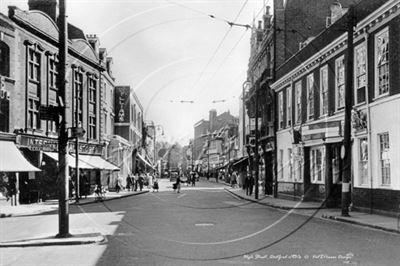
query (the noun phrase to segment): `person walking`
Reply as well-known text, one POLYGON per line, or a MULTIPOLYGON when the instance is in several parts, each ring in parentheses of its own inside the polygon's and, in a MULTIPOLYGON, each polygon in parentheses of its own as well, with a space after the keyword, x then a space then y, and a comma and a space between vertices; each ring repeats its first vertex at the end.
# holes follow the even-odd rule
POLYGON ((196 176, 195 172, 192 171, 191 174, 191 180, 192 184, 191 182, 192 186, 193 187, 194 187, 196 182, 196 176))
POLYGON ((137 191, 138 185, 139 176, 137 172, 136 172, 133 177, 133 185, 134 191, 137 191))
POLYGON ((145 174, 141 173, 139 175, 139 181, 138 179, 139 187, 140 191, 142 191, 144 183, 144 175, 145 174))
POLYGON ((235 188, 237 183, 237 175, 236 171, 233 171, 233 172, 231 176, 231 184, 232 188, 235 188))
POLYGON ((131 181, 131 177, 129 173, 126 178, 126 188, 128 192, 130 191, 132 186, 131 181))
POLYGON ((248 174, 245 179, 245 183, 244 183, 246 191, 246 195, 249 195, 250 189, 250 175, 248 174))
POLYGON ((121 189, 120 179, 118 176, 116 183, 116 188, 115 186, 116 192, 117 193, 119 193, 121 189))
POLYGON ((180 193, 181 185, 181 177, 182 176, 178 175, 176 181, 176 189, 177 193, 180 193))
POLYGON ((156 176, 153 183, 153 192, 158 192, 159 189, 158 180, 156 176))

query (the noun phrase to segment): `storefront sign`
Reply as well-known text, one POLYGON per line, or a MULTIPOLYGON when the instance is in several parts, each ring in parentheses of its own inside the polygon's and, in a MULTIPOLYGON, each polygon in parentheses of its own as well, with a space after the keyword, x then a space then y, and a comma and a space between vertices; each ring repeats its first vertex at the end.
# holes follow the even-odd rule
POLYGON ((341 126, 341 121, 331 121, 329 122, 322 122, 310 125, 304 126, 302 130, 302 141, 313 140, 324 139, 328 138, 341 137, 342 133, 341 126))
POLYGON ((58 150, 58 141, 57 139, 53 139, 35 136, 28 136, 20 135, 20 140, 18 144, 27 148, 32 151, 40 151, 53 152, 57 152, 58 150))
MULTIPOLYGON (((81 154, 100 155, 102 154, 102 150, 103 146, 99 144, 83 143, 79 143, 78 149, 79 147, 79 153, 81 154)), ((73 152, 74 154, 75 148, 75 143, 73 142, 69 142, 69 150, 73 152)))

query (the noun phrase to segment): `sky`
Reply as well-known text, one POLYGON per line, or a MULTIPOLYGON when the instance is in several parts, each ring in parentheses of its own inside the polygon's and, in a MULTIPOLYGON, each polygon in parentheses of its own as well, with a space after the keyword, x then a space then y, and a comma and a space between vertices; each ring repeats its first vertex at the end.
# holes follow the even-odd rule
MULTIPOLYGON (((230 27, 227 21, 248 25, 253 25, 253 19, 260 20, 264 11, 264 4, 271 4, 264 0, 67 0, 67 8, 68 22, 80 28, 87 34, 96 34, 100 39, 100 46, 106 48, 110 57, 114 59, 113 73, 116 79, 116 85, 130 85, 138 96, 144 108, 144 119, 164 127, 164 135, 157 139, 185 144, 194 136, 194 124, 202 119, 208 119, 209 109, 216 109, 218 114, 227 111, 236 116, 238 115, 242 85, 245 80, 250 52, 250 38, 251 30, 240 26, 230 27)), ((14 5, 24 10, 28 9, 28 0, 0 0, 0 13, 8 14, 7 6, 14 5)))

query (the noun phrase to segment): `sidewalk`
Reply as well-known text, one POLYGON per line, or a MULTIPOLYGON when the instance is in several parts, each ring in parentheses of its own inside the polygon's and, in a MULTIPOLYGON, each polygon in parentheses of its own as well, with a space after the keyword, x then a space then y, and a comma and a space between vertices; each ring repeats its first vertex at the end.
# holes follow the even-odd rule
MULTIPOLYGON (((70 232, 73 236, 66 238, 56 238, 54 231, 58 232, 57 228, 53 228, 57 223, 58 200, 54 200, 26 205, 10 206, 10 202, 0 199, 0 218, 0 229, 5 231, 6 225, 10 228, 14 228, 13 224, 24 223, 33 221, 37 222, 37 226, 33 225, 27 228, 23 227, 17 234, 0 234, 0 248, 5 247, 22 247, 39 246, 62 245, 77 245, 97 243, 106 241, 106 238, 92 226, 82 226, 83 220, 75 224, 70 224, 70 232), (51 220, 54 222, 41 222, 43 219, 51 220), (48 214, 45 218, 44 214, 48 214)), ((147 189, 142 191, 122 191, 118 193, 114 192, 107 192, 104 201, 114 200, 141 194, 149 192, 147 189)), ((71 200, 69 205, 85 205, 98 202, 94 194, 86 198, 82 198, 78 204, 71 200)), ((86 225, 90 225, 89 221, 86 225)))
POLYGON ((400 234, 400 217, 392 217, 374 214, 352 211, 350 213, 350 217, 345 217, 341 216, 341 209, 336 208, 330 209, 325 208, 318 202, 306 202, 287 200, 275 198, 268 196, 260 195, 258 200, 254 200, 254 192, 252 196, 247 196, 244 189, 239 188, 225 188, 225 190, 235 196, 245 200, 256 202, 266 206, 287 210, 295 210, 296 213, 308 216, 315 214, 316 209, 319 210, 316 216, 318 218, 334 220, 340 222, 344 222, 385 231, 400 234), (314 210, 311 213, 310 210, 314 210))

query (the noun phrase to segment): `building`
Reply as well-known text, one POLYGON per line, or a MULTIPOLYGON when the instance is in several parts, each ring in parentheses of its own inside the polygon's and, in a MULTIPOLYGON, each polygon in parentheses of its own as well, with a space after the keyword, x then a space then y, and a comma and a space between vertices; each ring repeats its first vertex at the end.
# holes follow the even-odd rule
MULTIPOLYGON (((354 43, 353 44, 354 58, 349 59, 347 55, 348 44, 346 32, 337 30, 345 28, 349 14, 344 10, 339 18, 277 70, 277 78, 272 87, 277 94, 278 116, 278 125, 277 136, 279 193, 283 196, 300 197, 307 199, 325 201, 328 206, 336 206, 340 203, 342 180, 342 172, 344 167, 341 154, 343 138, 344 102, 348 75, 345 70, 352 64, 354 68, 351 81, 354 89, 352 117, 352 172, 351 189, 353 206, 361 210, 391 214, 398 213, 400 185, 396 177, 399 172, 399 158, 394 151, 399 150, 399 117, 390 115, 399 111, 399 76, 396 71, 399 67, 398 51, 399 33, 398 29, 400 1, 381 1, 363 0, 354 5, 355 13, 354 43)), ((342 8, 339 4, 335 9, 342 8)))
POLYGON ((258 171, 259 180, 265 193, 277 195, 277 156, 275 131, 277 127, 276 101, 274 91, 269 88, 276 77, 276 69, 287 60, 295 55, 300 48, 306 45, 325 28, 327 24, 332 23, 336 17, 331 15, 332 0, 298 0, 294 1, 274 0, 274 15, 270 14, 270 7, 267 6, 262 21, 258 21, 258 26, 253 25, 251 40, 251 50, 246 83, 249 88, 246 95, 246 106, 250 121, 250 125, 252 129, 246 139, 252 139, 257 146, 249 150, 252 173, 258 171), (256 119, 258 124, 256 130, 255 125, 256 119), (257 156, 260 155, 260 159, 256 161, 257 156))
MULTIPOLYGON (((2 126, 3 131, 16 134, 16 143, 23 154, 40 172, 20 173, 19 178, 20 203, 36 201, 40 198, 44 199, 56 196, 56 190, 58 137, 56 125, 58 101, 57 75, 58 29, 56 23, 58 7, 56 1, 28 0, 29 11, 24 11, 14 7, 9 7, 8 18, 1 14, 1 39, 2 59, 1 70, 4 75, 6 90, 10 89, 10 99, 8 103, 8 118, 2 126), (48 107, 47 112, 41 107, 48 107)), ((99 80, 104 69, 99 62, 98 55, 89 42, 82 30, 69 23, 68 28, 69 41, 67 79, 68 79, 67 96, 64 105, 67 109, 67 126, 72 136, 72 128, 77 127, 83 128, 86 133, 78 139, 79 145, 73 139, 68 143, 70 172, 75 180, 75 155, 77 149, 80 155, 78 162, 81 171, 86 177, 87 186, 101 182, 100 172, 104 170, 118 170, 118 168, 101 158, 103 151, 103 145, 100 133, 100 91, 99 80)))
MULTIPOLYGON (((219 163, 220 158, 219 157, 220 151, 213 153, 210 160, 207 154, 208 146, 211 142, 213 138, 217 135, 218 131, 227 125, 235 124, 236 126, 240 123, 237 117, 231 115, 229 111, 223 113, 217 116, 217 110, 213 109, 209 111, 209 120, 202 119, 194 125, 194 143, 193 152, 196 166, 198 171, 202 171, 203 172, 208 171, 210 161, 212 165, 219 163)), ((216 139, 212 141, 215 142, 215 147, 219 146, 216 139)))

